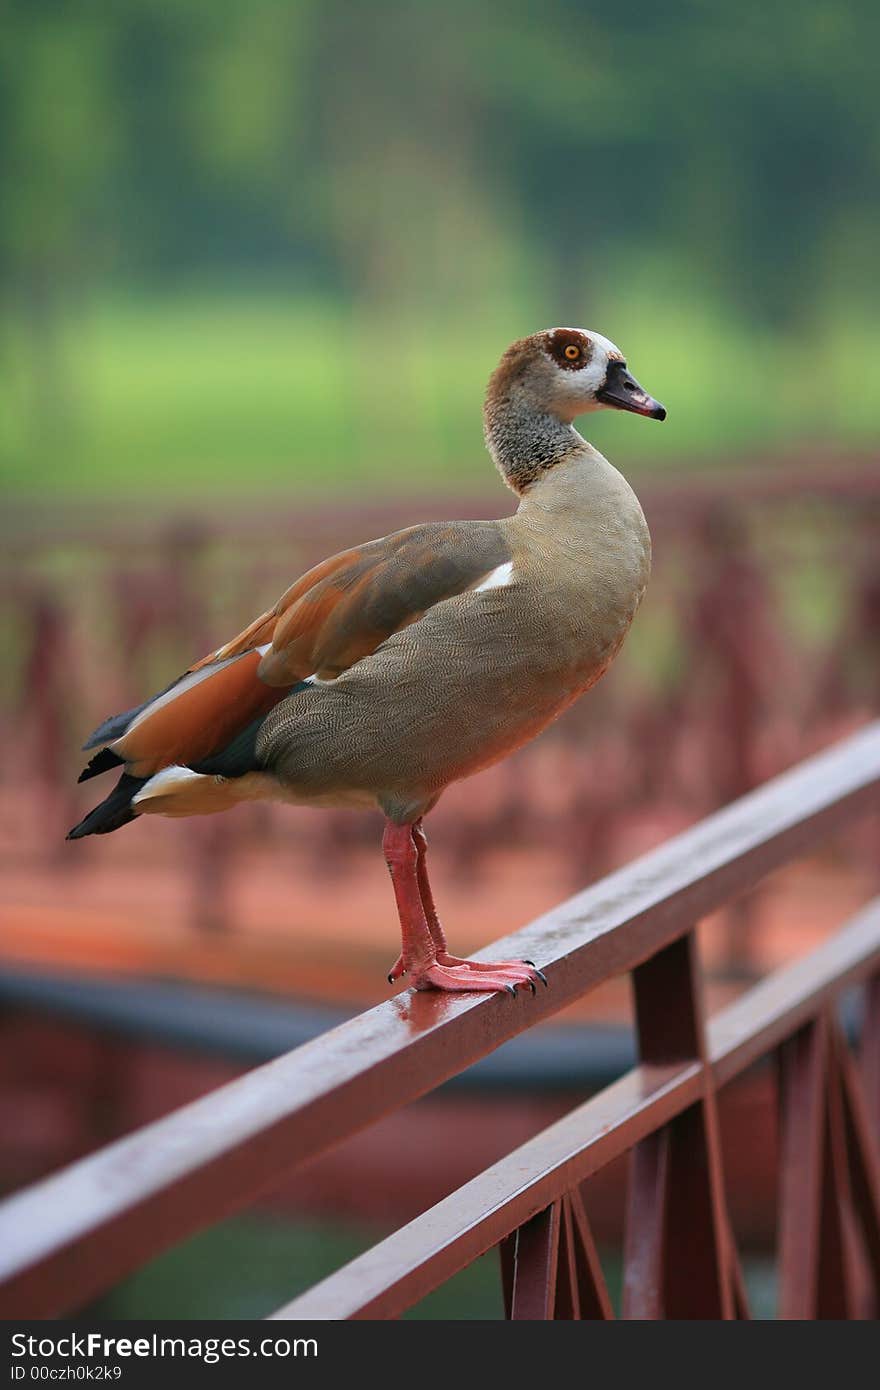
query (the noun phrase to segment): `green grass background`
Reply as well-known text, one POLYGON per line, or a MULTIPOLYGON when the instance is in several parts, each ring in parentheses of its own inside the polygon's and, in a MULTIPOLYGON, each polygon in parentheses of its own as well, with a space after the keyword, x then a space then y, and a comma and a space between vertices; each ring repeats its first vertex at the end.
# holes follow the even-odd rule
MULTIPOLYGON (((22 328, 8 327, 0 345, 0 465, 7 496, 149 496, 174 499, 190 494, 277 492, 295 487, 305 495, 346 488, 361 498, 372 487, 425 491, 483 488, 490 482, 482 443, 480 410, 485 382, 504 346, 517 335, 545 326, 527 306, 474 315, 390 320, 280 290, 240 293, 215 289, 172 295, 105 295, 64 320, 53 355, 49 387, 40 379, 48 369, 22 328)), ((875 339, 869 322, 828 320, 820 333, 795 339, 753 329, 710 304, 664 296, 664 307, 631 285, 611 321, 588 324, 619 342, 639 380, 669 407, 665 425, 605 412, 580 422, 590 438, 613 459, 651 469, 680 466, 748 467, 771 452, 867 451, 877 436, 875 401, 855 365, 870 360, 875 339)))

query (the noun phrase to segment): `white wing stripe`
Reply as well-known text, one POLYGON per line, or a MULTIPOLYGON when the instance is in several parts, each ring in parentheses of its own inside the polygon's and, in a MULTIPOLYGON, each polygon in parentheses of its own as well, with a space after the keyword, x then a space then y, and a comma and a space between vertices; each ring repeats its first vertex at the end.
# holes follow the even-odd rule
POLYGON ((513 561, 508 561, 495 568, 479 585, 475 587, 474 592, 480 592, 493 589, 506 587, 511 584, 513 575, 513 561))

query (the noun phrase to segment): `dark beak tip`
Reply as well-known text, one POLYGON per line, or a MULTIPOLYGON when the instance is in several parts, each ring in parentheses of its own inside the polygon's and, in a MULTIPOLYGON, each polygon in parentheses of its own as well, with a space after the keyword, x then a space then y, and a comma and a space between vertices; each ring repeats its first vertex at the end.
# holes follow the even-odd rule
POLYGON ((661 405, 658 405, 653 412, 653 417, 661 422, 666 420, 667 415, 666 408, 661 405))

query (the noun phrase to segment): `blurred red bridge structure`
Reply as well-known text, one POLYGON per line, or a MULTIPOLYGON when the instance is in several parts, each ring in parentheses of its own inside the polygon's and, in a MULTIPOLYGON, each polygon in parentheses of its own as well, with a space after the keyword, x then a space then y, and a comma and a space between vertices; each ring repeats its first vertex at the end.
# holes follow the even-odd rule
POLYGON ((285 1173, 412 1101, 615 975, 631 975, 639 1056, 634 1069, 500 1159, 378 1244, 269 1315, 276 1319, 395 1318, 480 1255, 498 1248, 506 1317, 513 1319, 608 1319, 613 1308, 589 1219, 591 1182, 608 1164, 629 1154, 621 1315, 627 1318, 747 1318, 749 1305, 729 1202, 718 1098, 769 1057, 776 1100, 778 1312, 784 1318, 877 1317, 880 1304, 880 898, 868 904, 813 952, 774 973, 706 1020, 695 924, 721 904, 880 805, 880 720, 717 812, 490 949, 500 956, 528 956, 547 972, 549 987, 532 997, 402 994, 12 1197, 0 1209, 0 1310, 6 1318, 57 1316, 85 1303, 159 1251, 247 1204, 285 1173), (851 1051, 838 1006, 852 986, 862 993, 859 1054, 851 1051))

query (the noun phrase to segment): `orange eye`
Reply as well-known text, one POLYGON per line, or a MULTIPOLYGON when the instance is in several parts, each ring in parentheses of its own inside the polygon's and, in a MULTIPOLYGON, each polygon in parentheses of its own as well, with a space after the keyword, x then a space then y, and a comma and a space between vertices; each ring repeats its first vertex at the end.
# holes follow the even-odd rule
POLYGON ((564 354, 568 360, 573 361, 577 359, 580 355, 580 348, 574 344, 570 344, 565 347, 564 354))

